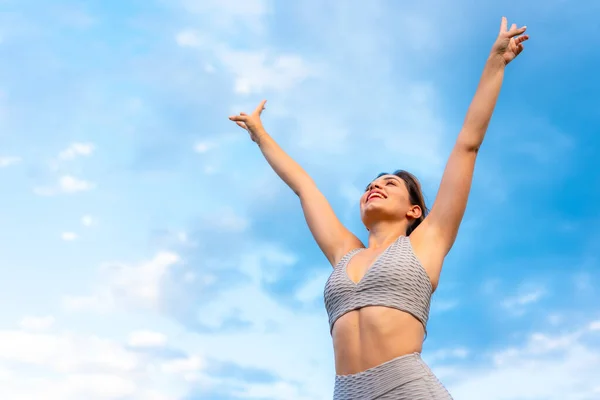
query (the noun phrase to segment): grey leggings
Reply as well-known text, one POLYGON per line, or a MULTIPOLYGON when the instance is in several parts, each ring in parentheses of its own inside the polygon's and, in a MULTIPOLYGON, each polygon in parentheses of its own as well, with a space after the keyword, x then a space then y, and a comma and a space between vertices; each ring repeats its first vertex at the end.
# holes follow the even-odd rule
POLYGON ((418 353, 413 353, 396 358, 365 371, 350 375, 336 375, 333 400, 431 400, 452 400, 451 396, 423 361, 418 353))

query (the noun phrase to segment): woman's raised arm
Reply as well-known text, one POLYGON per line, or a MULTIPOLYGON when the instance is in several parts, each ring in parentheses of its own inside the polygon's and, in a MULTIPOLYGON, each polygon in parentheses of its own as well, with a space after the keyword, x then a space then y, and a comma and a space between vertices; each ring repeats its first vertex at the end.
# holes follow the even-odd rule
POLYGON ((466 208, 472 180, 476 157, 491 119, 502 84, 506 65, 521 53, 523 49, 523 42, 528 39, 528 35, 523 35, 527 27, 517 28, 516 24, 512 25, 510 30, 507 29, 507 20, 503 16, 499 35, 493 46, 484 68, 479 84, 445 169, 436 199, 428 216, 414 233, 419 242, 423 242, 426 248, 436 252, 435 258, 443 259, 451 248, 454 242, 466 208))
POLYGON ((282 149, 265 130, 260 119, 266 101, 262 101, 256 109, 250 114, 243 113, 229 118, 249 133, 252 140, 257 144, 265 158, 275 172, 294 192, 300 199, 305 218, 309 228, 317 243, 331 264, 335 266, 342 257, 351 249, 362 246, 360 240, 342 225, 327 200, 317 187, 315 183, 305 170, 286 153, 282 149))

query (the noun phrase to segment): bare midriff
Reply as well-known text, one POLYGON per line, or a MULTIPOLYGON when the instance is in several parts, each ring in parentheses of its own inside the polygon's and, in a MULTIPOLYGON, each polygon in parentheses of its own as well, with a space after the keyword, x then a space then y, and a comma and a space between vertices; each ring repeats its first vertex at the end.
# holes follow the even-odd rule
POLYGON ((410 314, 396 309, 378 306, 369 306, 348 313, 339 318, 335 323, 332 331, 332 335, 335 357, 336 375, 346 375, 358 373, 379 365, 400 356, 417 352, 421 352, 425 332, 422 323, 410 314))

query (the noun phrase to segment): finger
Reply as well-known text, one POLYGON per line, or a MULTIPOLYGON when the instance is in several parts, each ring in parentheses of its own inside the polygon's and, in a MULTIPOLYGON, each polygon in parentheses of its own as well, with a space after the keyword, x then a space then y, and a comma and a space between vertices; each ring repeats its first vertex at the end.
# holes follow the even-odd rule
POLYGON ((502 17, 501 21, 500 32, 501 33, 506 32, 507 30, 507 21, 506 17, 502 17))
POLYGON ((245 122, 247 120, 247 116, 245 115, 239 115, 237 116, 231 116, 228 118, 232 121, 239 122, 245 122))
POLYGON ((246 125, 242 122, 236 122, 237 125, 245 130, 248 130, 246 125))
POLYGON ((529 39, 529 36, 527 35, 523 35, 514 39, 517 45, 529 39))
POLYGON ((521 53, 524 49, 524 48, 523 44, 519 44, 517 47, 516 55, 517 53, 517 55, 521 53))
POLYGON ((243 112, 240 112, 239 115, 242 116, 247 116, 247 114, 243 112))
POLYGON ((265 103, 266 105, 267 100, 264 100, 260 102, 260 103, 254 111, 254 113, 256 113, 260 115, 265 108, 265 103))
POLYGON ((519 35, 525 32, 527 28, 528 27, 524 26, 523 27, 516 29, 518 28, 511 28, 511 30, 506 33, 509 38, 511 38, 519 35))
POLYGON ((516 29, 517 29, 517 27, 516 23, 513 23, 511 26, 510 31, 512 31, 516 29))

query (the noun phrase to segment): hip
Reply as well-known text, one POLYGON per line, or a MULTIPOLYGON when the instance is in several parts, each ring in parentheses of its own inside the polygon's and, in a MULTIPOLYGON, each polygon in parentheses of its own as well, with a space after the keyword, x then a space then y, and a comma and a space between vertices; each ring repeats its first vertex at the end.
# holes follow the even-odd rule
POLYGON ((448 392, 421 358, 419 353, 413 353, 398 357, 372 368, 351 375, 336 375, 333 400, 410 400, 451 400, 452 398, 448 392))

